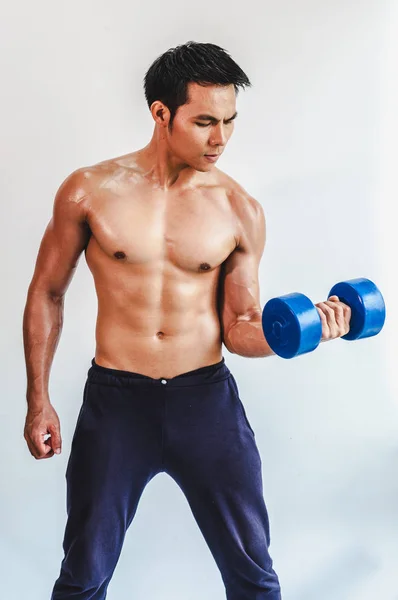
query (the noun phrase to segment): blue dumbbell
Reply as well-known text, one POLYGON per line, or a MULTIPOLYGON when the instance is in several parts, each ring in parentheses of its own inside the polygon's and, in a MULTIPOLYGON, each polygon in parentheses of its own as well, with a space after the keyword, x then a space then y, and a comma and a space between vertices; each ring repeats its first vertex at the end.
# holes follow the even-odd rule
MULTIPOLYGON (((322 336, 322 326, 320 317, 316 308, 309 298, 299 293, 292 293, 268 301, 263 310, 262 317, 262 324, 264 335, 271 349, 278 355, 287 359, 315 350, 319 344, 322 336)), ((351 307, 350 331, 341 339, 354 340, 373 336, 378 334, 384 326, 385 318, 385 303, 381 293, 373 282, 364 278, 359 278, 336 284, 330 291, 328 297, 334 295, 338 296, 340 301, 351 307)))

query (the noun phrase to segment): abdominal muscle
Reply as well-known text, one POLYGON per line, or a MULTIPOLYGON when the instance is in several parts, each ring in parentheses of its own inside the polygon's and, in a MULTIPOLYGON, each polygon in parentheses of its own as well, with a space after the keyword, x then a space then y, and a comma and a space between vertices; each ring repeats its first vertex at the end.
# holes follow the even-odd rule
POLYGON ((219 362, 222 358, 220 337, 218 329, 210 318, 197 318, 187 321, 184 334, 181 330, 177 335, 169 328, 164 325, 165 332, 145 335, 131 327, 127 329, 120 323, 98 317, 96 335, 96 347, 95 360, 97 364, 110 368, 123 370, 142 374, 155 378, 171 378, 194 369, 219 362))
POLYGON ((86 258, 89 267, 93 274, 97 291, 98 305, 95 362, 104 367, 139 373, 155 378, 172 378, 182 373, 219 362, 222 358, 222 345, 219 315, 217 307, 217 290, 220 267, 209 272, 196 274, 178 273, 174 265, 165 264, 146 273, 129 265, 113 265, 107 273, 106 263, 109 259, 105 256, 99 257, 100 249, 93 244, 87 251, 86 258))

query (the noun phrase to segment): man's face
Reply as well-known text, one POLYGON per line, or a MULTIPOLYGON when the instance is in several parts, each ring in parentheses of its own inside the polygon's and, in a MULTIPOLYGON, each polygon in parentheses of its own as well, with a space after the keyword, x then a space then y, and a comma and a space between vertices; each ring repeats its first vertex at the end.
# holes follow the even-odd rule
POLYGON ((204 86, 194 83, 188 83, 189 101, 178 108, 173 124, 172 131, 168 133, 170 150, 177 158, 199 171, 209 171, 217 161, 208 159, 205 155, 220 155, 224 150, 234 128, 234 119, 236 115, 236 97, 234 85, 222 86, 204 86))

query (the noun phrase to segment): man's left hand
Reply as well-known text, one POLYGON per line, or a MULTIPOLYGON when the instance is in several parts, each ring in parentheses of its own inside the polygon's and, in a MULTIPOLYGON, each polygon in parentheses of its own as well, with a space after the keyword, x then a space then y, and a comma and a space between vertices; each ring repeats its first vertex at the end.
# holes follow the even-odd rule
POLYGON ((318 311, 322 324, 322 335, 321 342, 328 341, 341 337, 347 334, 350 328, 349 325, 351 317, 351 308, 339 300, 338 296, 330 296, 327 301, 319 303, 315 305, 318 311))

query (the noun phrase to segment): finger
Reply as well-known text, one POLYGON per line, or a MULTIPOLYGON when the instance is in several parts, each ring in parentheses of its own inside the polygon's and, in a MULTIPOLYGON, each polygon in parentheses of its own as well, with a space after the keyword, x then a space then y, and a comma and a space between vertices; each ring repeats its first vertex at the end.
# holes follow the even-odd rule
POLYGON ((319 302, 317 306, 323 311, 328 321, 328 323, 333 322, 334 322, 334 309, 335 305, 333 303, 329 303, 332 305, 330 305, 326 302, 319 302))
POLYGON ((349 324, 351 316, 351 308, 347 305, 342 302, 331 302, 327 301, 325 304, 329 306, 334 310, 335 314, 335 318, 338 328, 338 334, 345 335, 349 330, 349 324))
POLYGON ((332 310, 333 310, 336 317, 338 316, 342 318, 343 318, 344 313, 343 308, 344 305, 340 302, 334 301, 326 301, 324 304, 330 308, 332 310))
POLYGON ((47 440, 45 441, 43 440, 44 434, 36 434, 29 439, 31 439, 31 443, 33 447, 36 458, 42 458, 46 456, 52 449, 47 440))
MULTIPOLYGON (((348 323, 351 316, 351 307, 343 302, 339 300, 339 296, 331 296, 326 303, 326 305, 329 301, 334 303, 339 302, 343 309, 344 315, 346 317, 346 321, 348 318, 348 323)), ((333 304, 328 304, 332 307, 333 307, 333 304)))
POLYGON ((40 459, 40 452, 36 446, 36 444, 29 438, 27 438, 27 442, 29 450, 32 456, 36 459, 40 459))
POLYGON ((31 455, 35 458, 36 458, 34 448, 33 450, 33 446, 30 441, 26 436, 25 438, 26 442, 28 447, 28 449, 31 455))
POLYGON ((342 306, 340 306, 336 311, 335 318, 336 316, 336 320, 339 330, 340 334, 342 335, 346 333, 347 325, 345 320, 344 311, 342 306))
POLYGON ((47 440, 48 434, 46 433, 37 433, 33 436, 31 436, 25 427, 24 433, 24 437, 27 443, 29 451, 35 459, 50 458, 54 453, 50 445, 47 440))
POLYGON ((350 306, 346 305, 344 305, 344 313, 348 323, 349 325, 352 315, 352 310, 350 306))
POLYGON ((44 442, 46 455, 42 458, 48 458, 54 455, 55 453, 51 445, 51 434, 49 437, 45 438, 45 440, 44 442))
POLYGON ((345 333, 348 333, 350 330, 350 324, 352 315, 352 311, 350 306, 343 304, 343 316, 346 330, 345 333))
POLYGON ((323 309, 319 306, 317 304, 316 308, 321 319, 322 325, 328 326, 328 320, 327 315, 323 309))
POLYGON ((38 459, 43 459, 52 457, 54 454, 54 452, 51 446, 46 443, 44 443, 39 450, 38 457, 38 459))
POLYGON ((330 330, 326 316, 322 309, 318 306, 316 306, 316 308, 320 317, 321 321, 322 329, 322 338, 325 339, 329 339, 330 335, 330 330))
POLYGON ((58 426, 57 426, 53 424, 49 425, 48 429, 52 437, 48 440, 51 444, 52 449, 53 449, 56 454, 60 454, 61 453, 62 443, 60 432, 58 426))
POLYGON ((329 338, 335 338, 338 334, 338 328, 336 320, 335 311, 335 306, 332 302, 330 307, 326 302, 322 302, 317 305, 324 313, 326 317, 329 330, 329 338))
POLYGON ((40 457, 41 459, 45 459, 50 458, 53 456, 54 456, 54 452, 51 447, 46 455, 40 457))

